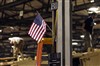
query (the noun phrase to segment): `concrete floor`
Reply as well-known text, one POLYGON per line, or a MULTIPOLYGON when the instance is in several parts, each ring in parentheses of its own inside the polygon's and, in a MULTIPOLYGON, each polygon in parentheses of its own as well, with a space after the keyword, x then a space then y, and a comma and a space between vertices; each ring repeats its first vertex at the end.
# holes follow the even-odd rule
MULTIPOLYGON (((31 59, 25 59, 27 60, 17 62, 16 65, 19 66, 36 66, 36 61, 31 59)), ((48 66, 48 61, 42 61, 41 64, 41 66, 48 66)))
MULTIPOLYGON (((36 66, 36 61, 34 60, 23 60, 25 61, 21 61, 16 63, 17 65, 18 66, 36 66)), ((48 66, 47 63, 49 62, 46 61, 42 61, 41 66, 48 66)))
MULTIPOLYGON (((0 62, 0 66, 36 66, 36 61, 31 59, 32 58, 27 58, 23 60, 12 61, 14 60, 10 61, 8 61, 0 62)), ((48 61, 46 61, 48 60, 44 61, 42 59, 41 66, 48 66, 48 61)))

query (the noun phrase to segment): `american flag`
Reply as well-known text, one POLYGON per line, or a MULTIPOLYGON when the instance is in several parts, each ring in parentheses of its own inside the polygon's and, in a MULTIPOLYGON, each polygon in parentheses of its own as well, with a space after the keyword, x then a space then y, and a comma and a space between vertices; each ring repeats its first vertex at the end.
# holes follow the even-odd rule
POLYGON ((28 33, 32 38, 39 42, 40 42, 42 38, 46 31, 46 24, 44 20, 43 19, 39 13, 34 20, 33 24, 32 24, 28 33))

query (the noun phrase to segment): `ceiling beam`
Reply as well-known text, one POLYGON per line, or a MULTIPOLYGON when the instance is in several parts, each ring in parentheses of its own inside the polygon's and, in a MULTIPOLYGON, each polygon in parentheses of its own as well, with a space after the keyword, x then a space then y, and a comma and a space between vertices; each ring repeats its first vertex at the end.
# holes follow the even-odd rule
POLYGON ((44 5, 48 5, 42 0, 37 0, 44 5))
POLYGON ((21 0, 17 1, 18 0, 15 1, 10 3, 0 6, 0 10, 10 8, 18 5, 32 1, 33 0, 21 0))
MULTIPOLYGON (((42 12, 44 11, 40 11, 46 8, 43 7, 41 8, 29 10, 24 10, 24 14, 26 14, 30 12, 32 12, 33 13, 37 11, 41 13, 42 12)), ((10 17, 20 16, 18 15, 20 14, 16 14, 9 16, 10 17)), ((49 7, 48 5, 47 7, 49 7)))
MULTIPOLYGON (((47 13, 44 12, 44 13, 40 13, 43 18, 44 19, 52 17, 52 12, 47 12, 47 13), (49 13, 47 14, 47 13, 49 13)), ((31 16, 23 19, 28 19, 31 20, 32 19, 33 20, 33 18, 35 18, 35 16, 31 16)))
POLYGON ((28 26, 32 24, 33 20, 27 20, 23 19, 25 20, 21 19, 0 19, 0 23, 1 27, 3 25, 9 25, 7 26, 12 25, 19 25, 24 26, 28 26))
MULTIPOLYGON (((14 26, 12 25, 17 26, 17 25, 20 26, 27 26, 27 27, 31 25, 33 21, 33 20, 20 19, 15 19, 17 20, 13 19, 0 19, 0 25, 3 26, 10 26, 8 25, 12 26, 10 25, 14 26)), ((53 23, 49 22, 46 22, 46 23, 51 25, 53 23)))

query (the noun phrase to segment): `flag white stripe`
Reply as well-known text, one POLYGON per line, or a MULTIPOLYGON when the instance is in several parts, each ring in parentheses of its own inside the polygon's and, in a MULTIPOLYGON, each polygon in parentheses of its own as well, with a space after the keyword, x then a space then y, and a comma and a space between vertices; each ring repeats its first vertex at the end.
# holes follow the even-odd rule
POLYGON ((31 32, 34 25, 34 21, 33 24, 32 24, 28 33, 29 35, 30 33, 31 32))
POLYGON ((34 23, 33 23, 29 32, 30 35, 32 31, 32 30, 34 27, 34 23))
MULTIPOLYGON (((36 40, 40 39, 39 38, 39 37, 44 29, 41 29, 41 30, 38 35, 36 40)), ((42 27, 43 27, 43 26, 42 25, 42 27)))
POLYGON ((39 33, 42 28, 42 25, 41 25, 36 34, 34 38, 35 39, 36 39, 39 33))
MULTIPOLYGON (((37 33, 36 31, 33 38, 35 39, 35 36, 37 36, 36 33, 37 33)), ((37 31, 38 31, 40 27, 39 27, 37 31)))
POLYGON ((36 27, 35 23, 34 26, 30 34, 31 37, 32 35, 32 34, 34 31, 36 27))

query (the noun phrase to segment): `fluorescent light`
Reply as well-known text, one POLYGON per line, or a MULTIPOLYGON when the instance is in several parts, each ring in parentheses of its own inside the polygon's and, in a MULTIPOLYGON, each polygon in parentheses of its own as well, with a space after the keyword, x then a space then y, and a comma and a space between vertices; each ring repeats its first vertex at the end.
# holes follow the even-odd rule
POLYGON ((11 35, 13 35, 12 33, 11 35))
POLYGON ((100 11, 95 11, 96 13, 100 13, 100 11))
POLYGON ((72 39, 72 41, 81 41, 83 40, 78 40, 72 39))
POLYGON ((94 13, 92 12, 99 13, 100 13, 100 7, 92 7, 88 9, 88 13, 94 13))
POLYGON ((9 27, 12 29, 14 29, 14 27, 9 27))
POLYGON ((79 37, 83 38, 86 36, 82 35, 79 37))
POLYGON ((91 3, 95 1, 93 0, 90 1, 91 3))
POLYGON ((92 7, 87 10, 92 11, 94 12, 98 10, 100 8, 96 7, 92 7))
POLYGON ((3 31, 1 30, 0 30, 1 33, 3 31))
POLYGON ((92 11, 88 11, 89 14, 94 13, 92 11))
POLYGON ((78 43, 77 42, 73 42, 72 45, 78 45, 78 43))
POLYGON ((96 23, 93 24, 96 25, 96 23))

